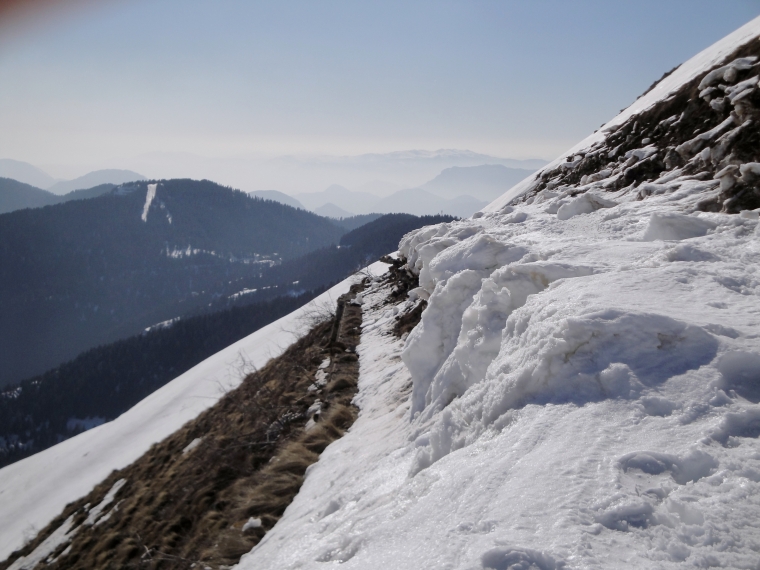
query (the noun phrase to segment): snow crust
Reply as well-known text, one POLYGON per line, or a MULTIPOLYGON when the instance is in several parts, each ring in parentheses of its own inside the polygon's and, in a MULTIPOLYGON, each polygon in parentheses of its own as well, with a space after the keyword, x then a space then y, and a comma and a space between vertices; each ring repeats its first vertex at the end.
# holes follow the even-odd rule
POLYGON ((363 296, 364 319, 360 355, 359 418, 345 437, 332 444, 308 471, 304 486, 281 520, 240 564, 239 568, 323 568, 327 563, 348 568, 651 568, 704 567, 756 568, 760 557, 760 318, 760 222, 740 216, 697 212, 696 203, 717 184, 674 174, 659 193, 640 201, 632 188, 608 195, 605 208, 579 208, 573 217, 559 216, 559 195, 469 220, 423 228, 405 236, 398 250, 420 279, 421 291, 395 309, 385 304, 390 286, 376 282, 363 296), (426 297, 429 301, 419 325, 403 341, 391 335, 395 317, 426 297))
MULTIPOLYGON (((0 470, 0 561, 22 546, 26 537, 33 536, 61 512, 65 505, 83 496, 114 470, 127 466, 148 450, 151 445, 162 440, 218 401, 225 393, 239 384, 247 371, 263 366, 271 358, 277 356, 299 336, 308 330, 309 315, 336 303, 338 296, 346 292, 358 277, 351 277, 338 284, 303 307, 237 342, 202 362, 152 394, 113 421, 94 428, 37 454, 0 470)), ((63 540, 68 529, 63 530, 59 539, 63 540)))

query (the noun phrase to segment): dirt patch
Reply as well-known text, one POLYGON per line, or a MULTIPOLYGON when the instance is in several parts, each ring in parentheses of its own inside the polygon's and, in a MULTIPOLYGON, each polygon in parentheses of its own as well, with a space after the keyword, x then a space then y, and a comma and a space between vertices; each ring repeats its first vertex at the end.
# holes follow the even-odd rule
POLYGON ((61 544, 37 567, 82 569, 103 568, 220 568, 234 564, 255 546, 283 513, 300 488, 307 467, 317 461, 320 453, 351 426, 358 412, 351 402, 356 390, 359 366, 355 350, 360 340, 361 307, 350 302, 363 287, 361 283, 339 300, 338 317, 332 316, 315 325, 310 332, 261 369, 248 375, 239 387, 225 395, 216 405, 152 448, 133 464, 112 474, 85 497, 67 506, 32 542, 0 565, 0 569, 7 569, 19 556, 28 555, 72 515, 76 532, 71 540, 61 544), (94 507, 102 502, 116 482, 126 480, 99 517, 93 517, 94 507))
MULTIPOLYGON (((409 299, 409 292, 420 286, 418 277, 406 268, 406 260, 393 258, 389 256, 385 256, 380 260, 390 265, 386 279, 391 285, 390 293, 385 303, 392 306, 399 306, 409 299)), ((423 299, 419 299, 409 307, 408 303, 395 317, 396 322, 393 328, 393 334, 399 338, 411 332, 421 320, 422 313, 428 304, 423 299)))

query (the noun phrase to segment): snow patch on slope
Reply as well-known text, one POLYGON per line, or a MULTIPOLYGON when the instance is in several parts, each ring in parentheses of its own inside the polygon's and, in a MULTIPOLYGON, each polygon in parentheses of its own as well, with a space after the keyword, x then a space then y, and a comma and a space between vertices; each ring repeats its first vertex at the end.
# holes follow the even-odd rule
MULTIPOLYGON (((148 212, 151 205, 156 195, 157 184, 148 184, 147 187, 146 198, 141 216, 142 222, 147 222, 148 212)), ((172 220, 169 218, 170 224, 172 220)))

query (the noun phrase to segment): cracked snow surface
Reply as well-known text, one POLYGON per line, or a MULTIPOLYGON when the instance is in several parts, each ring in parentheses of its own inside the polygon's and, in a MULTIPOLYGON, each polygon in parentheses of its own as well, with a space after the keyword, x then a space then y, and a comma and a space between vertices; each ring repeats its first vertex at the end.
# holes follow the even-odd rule
POLYGON ((350 568, 446 568, 450 569, 760 567, 760 224, 754 203, 760 172, 746 157, 753 147, 737 129, 754 119, 757 60, 733 57, 736 46, 759 35, 760 20, 720 44, 720 56, 700 54, 701 72, 687 74, 700 101, 716 112, 697 130, 677 131, 678 118, 646 123, 625 112, 615 128, 597 136, 470 219, 423 228, 405 236, 398 251, 421 286, 401 305, 388 304, 392 283, 379 277, 363 295, 364 322, 360 348, 359 418, 345 437, 332 444, 309 470, 302 490, 275 528, 239 563, 241 568, 323 568, 327 562, 350 568), (396 318, 424 299, 427 303, 420 322, 405 339, 392 335, 396 318))

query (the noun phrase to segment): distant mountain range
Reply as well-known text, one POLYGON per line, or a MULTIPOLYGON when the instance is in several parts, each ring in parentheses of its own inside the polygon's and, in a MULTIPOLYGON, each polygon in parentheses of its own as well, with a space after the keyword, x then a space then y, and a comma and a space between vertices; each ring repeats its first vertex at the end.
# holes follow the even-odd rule
POLYGON ((86 189, 105 184, 112 184, 116 185, 131 182, 146 180, 146 177, 138 173, 128 170, 107 169, 103 170, 94 171, 75 179, 66 181, 60 181, 46 189, 55 194, 65 194, 75 190, 86 189))
MULTIPOLYGON (((303 176, 302 189, 327 176, 348 181, 360 177, 364 181, 351 185, 352 190, 336 183, 319 192, 284 192, 276 190, 256 190, 249 194, 298 208, 310 210, 320 215, 336 219, 372 213, 404 212, 420 215, 444 214, 467 217, 534 172, 545 161, 504 159, 467 151, 442 149, 438 151, 402 151, 383 154, 368 154, 350 157, 321 156, 313 157, 286 156, 248 161, 247 166, 258 168, 257 177, 266 180, 269 176, 277 186, 287 190, 294 176, 303 176), (386 178, 419 180, 422 175, 428 179, 417 186, 392 182, 386 178), (372 175, 374 180, 366 181, 372 175)), ((103 185, 145 180, 144 176, 132 170, 99 170, 70 181, 57 181, 38 168, 23 162, 6 159, 0 161, 0 175, 34 187, 23 196, 22 188, 17 186, 12 189, 0 188, 0 213, 27 207, 36 207, 58 203, 55 195, 65 195, 67 200, 78 199, 69 194, 74 190, 87 189, 103 185), (38 192, 46 189, 51 195, 38 192)), ((208 160, 188 161, 182 175, 207 178, 198 167, 208 160)), ((161 156, 170 164, 179 157, 189 158, 180 152, 161 156)), ((217 166, 226 165, 234 170, 235 161, 213 162, 217 166)), ((160 164, 146 165, 151 170, 161 170, 160 164)))
MULTIPOLYGON (((321 192, 299 193, 292 196, 276 190, 260 190, 249 193, 254 196, 314 212, 321 216, 337 219, 373 213, 408 213, 416 215, 446 214, 466 218, 534 172, 529 168, 517 168, 500 164, 481 164, 465 166, 453 166, 443 169, 433 178, 417 187, 395 190, 392 183, 377 181, 364 184, 358 187, 375 192, 350 189, 334 183, 321 192)), ((46 190, 21 183, 25 180, 0 180, 0 213, 31 207, 38 207, 97 195, 108 191, 112 188, 103 184, 117 184, 145 179, 141 174, 129 170, 99 170, 73 180, 55 182, 46 190), (82 188, 93 189, 87 194, 71 192, 82 188)), ((407 151, 380 155, 374 154, 343 158, 354 165, 394 162, 398 164, 441 163, 460 161, 486 160, 492 157, 466 151, 407 151)), ((53 179, 31 165, 17 161, 1 160, 0 173, 9 172, 21 177, 47 183, 53 179)), ((503 159, 503 161, 524 166, 533 166, 543 161, 519 161, 503 159)))
POLYGON ((75 190, 63 195, 57 195, 45 190, 7 178, 0 178, 0 214, 6 213, 26 208, 36 208, 76 200, 96 197, 108 192, 114 188, 116 184, 103 184, 90 188, 79 190, 75 190))
POLYGON ((244 278, 265 273, 272 265, 337 242, 346 229, 313 213, 258 198, 207 181, 169 180, 126 184, 96 198, 0 214, 0 342, 0 385, 19 380, 50 368, 88 348, 134 334, 155 323, 207 307, 213 300, 238 292, 237 283, 244 278))
POLYGON ((479 210, 513 186, 533 173, 531 169, 513 168, 498 164, 483 164, 483 165, 446 168, 434 178, 418 187, 399 190, 383 197, 369 192, 350 190, 343 186, 335 184, 320 192, 296 194, 295 199, 307 208, 321 215, 335 218, 371 212, 384 213, 403 212, 418 215, 444 214, 462 217, 467 217, 479 210))
POLYGON ((484 164, 479 166, 459 167, 451 167, 443 170, 438 176, 419 187, 443 198, 454 198, 458 196, 467 195, 489 203, 503 194, 507 190, 533 173, 536 169, 520 168, 513 168, 498 164, 484 164))
MULTIPOLYGON (((448 168, 478 166, 486 164, 533 171, 547 163, 541 159, 519 160, 499 157, 465 150, 441 149, 436 151, 414 150, 346 156, 305 154, 273 156, 251 155, 227 158, 210 158, 187 153, 171 152, 150 153, 120 161, 120 166, 158 178, 187 177, 198 179, 210 179, 245 190, 273 188, 290 195, 320 191, 335 182, 355 191, 369 192, 383 197, 405 188, 419 187, 448 168)), ((340 203, 335 203, 339 207, 350 210, 340 203)))
POLYGON ((249 194, 263 199, 270 200, 282 203, 295 208, 306 209, 300 201, 293 197, 281 192, 274 190, 261 190, 257 191, 251 192, 249 194))
POLYGON ((115 169, 96 170, 72 180, 57 180, 39 168, 25 162, 9 159, 0 159, 0 178, 8 178, 61 196, 76 190, 87 189, 106 184, 112 184, 116 185, 134 181, 146 180, 145 176, 129 170, 115 169))
POLYGON ((46 189, 59 182, 42 170, 28 163, 10 159, 0 159, 0 177, 12 179, 35 187, 39 189, 46 189))
POLYGON ((319 215, 336 219, 341 219, 347 217, 351 217, 353 214, 337 206, 331 202, 329 202, 319 207, 312 210, 319 215))
POLYGON ((379 196, 365 192, 358 192, 349 190, 345 187, 337 184, 333 184, 321 192, 307 193, 303 193, 293 196, 307 208, 313 211, 324 206, 328 203, 346 212, 342 215, 365 214, 375 211, 373 207, 375 203, 379 200, 379 196))

